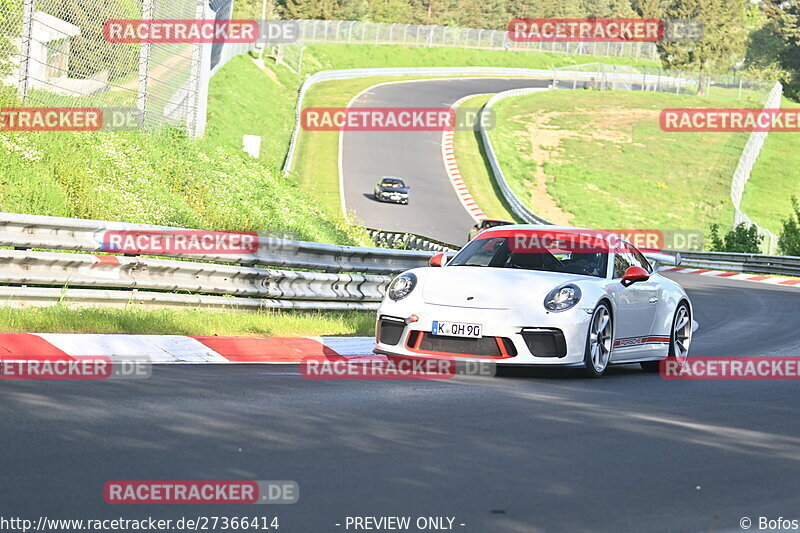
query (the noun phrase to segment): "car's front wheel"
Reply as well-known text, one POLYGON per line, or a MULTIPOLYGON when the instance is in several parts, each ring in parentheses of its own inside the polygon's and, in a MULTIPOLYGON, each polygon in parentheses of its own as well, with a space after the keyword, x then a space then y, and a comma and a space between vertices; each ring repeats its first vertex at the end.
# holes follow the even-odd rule
POLYGON ((601 302, 595 309, 590 320, 584 356, 585 370, 586 377, 597 378, 602 376, 609 365, 613 344, 613 322, 610 308, 607 303, 601 302))
MULTIPOLYGON (((684 300, 677 307, 673 318, 668 359, 674 359, 679 366, 683 366, 688 359, 688 354, 692 336, 692 319, 688 304, 684 300)), ((642 367, 645 371, 652 372, 658 372, 660 367, 660 361, 649 361, 640 363, 642 367)))

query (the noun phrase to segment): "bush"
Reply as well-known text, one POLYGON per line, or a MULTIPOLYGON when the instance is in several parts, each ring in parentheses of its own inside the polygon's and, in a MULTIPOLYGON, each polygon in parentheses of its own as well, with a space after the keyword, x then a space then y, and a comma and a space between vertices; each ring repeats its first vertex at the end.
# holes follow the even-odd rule
POLYGON ((792 196, 791 200, 794 213, 790 214, 788 218, 783 221, 783 228, 780 236, 778 240, 778 244, 779 252, 784 255, 800 256, 800 206, 796 197, 792 196))
POLYGON ((746 223, 742 222, 726 234, 721 239, 719 233, 719 226, 715 224, 710 225, 711 239, 711 251, 721 252, 742 253, 761 253, 760 245, 763 237, 758 234, 757 227, 754 225, 748 227, 746 223))

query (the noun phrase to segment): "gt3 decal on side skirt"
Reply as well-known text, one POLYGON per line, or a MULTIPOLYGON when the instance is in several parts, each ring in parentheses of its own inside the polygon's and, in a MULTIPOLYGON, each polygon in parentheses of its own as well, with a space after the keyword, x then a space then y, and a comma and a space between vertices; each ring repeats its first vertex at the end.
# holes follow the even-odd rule
POLYGON ((622 348, 634 346, 640 346, 646 344, 669 344, 670 340, 670 336, 649 336, 645 337, 634 337, 615 340, 614 345, 615 348, 622 348))

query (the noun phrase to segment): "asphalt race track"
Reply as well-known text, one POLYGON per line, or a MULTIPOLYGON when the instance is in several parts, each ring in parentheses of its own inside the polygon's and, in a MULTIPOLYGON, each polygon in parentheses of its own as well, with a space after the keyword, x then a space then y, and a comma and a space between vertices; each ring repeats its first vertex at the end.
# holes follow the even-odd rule
MULTIPOLYGON (((140 381, 0 381, 0 411, 4 516, 67 518, 169 518, 207 516, 279 516, 282 532, 337 533, 348 515, 456 516, 456 532, 667 532, 738 531, 741 517, 797 515, 800 486, 800 422, 796 381, 675 382, 639 371, 637 364, 612 370, 601 380, 582 379, 569 372, 524 372, 496 378, 463 378, 439 381, 397 380, 353 381, 304 379, 293 367, 217 366, 156 367, 152 379, 140 381), (299 481, 300 503, 281 506, 112 506, 103 502, 102 486, 113 479, 258 479, 299 481)), ((800 293, 795 289, 692 275, 674 275, 689 289, 700 325, 691 355, 799 355, 800 293)))
MULTIPOLYGON (((378 132, 348 131, 343 134, 341 157, 345 202, 348 212, 353 212, 366 227, 394 231, 403 231, 422 235, 446 242, 460 244, 466 242, 468 232, 474 223, 461 204, 447 176, 441 154, 441 131, 378 132), (385 175, 402 177, 411 186, 409 205, 379 203, 372 198, 372 191, 379 178, 385 175)), ((400 82, 377 86, 363 93, 353 103, 353 107, 448 107, 464 96, 481 93, 494 93, 522 87, 547 87, 549 80, 502 78, 475 78, 471 79, 448 79, 400 82)))

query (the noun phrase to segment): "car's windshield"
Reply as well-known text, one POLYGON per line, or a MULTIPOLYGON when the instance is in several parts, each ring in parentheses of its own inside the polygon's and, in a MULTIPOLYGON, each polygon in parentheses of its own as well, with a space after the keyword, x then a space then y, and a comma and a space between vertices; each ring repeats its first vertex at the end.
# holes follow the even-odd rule
POLYGON ((468 244, 448 265, 453 266, 471 266, 501 268, 509 268, 568 273, 598 277, 605 277, 607 264, 608 254, 604 252, 577 252, 552 248, 548 249, 540 248, 533 250, 512 250, 510 244, 512 237, 499 236, 475 240, 468 244))
POLYGON ((402 188, 405 186, 403 181, 398 179, 384 179, 381 184, 382 187, 393 188, 397 189, 402 188))

